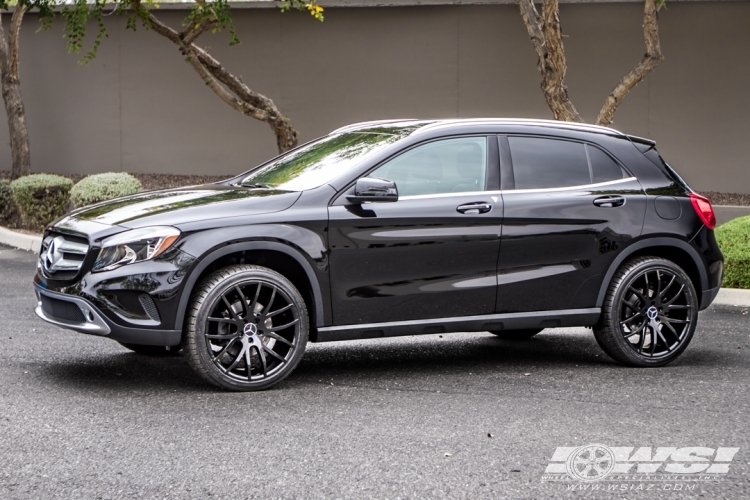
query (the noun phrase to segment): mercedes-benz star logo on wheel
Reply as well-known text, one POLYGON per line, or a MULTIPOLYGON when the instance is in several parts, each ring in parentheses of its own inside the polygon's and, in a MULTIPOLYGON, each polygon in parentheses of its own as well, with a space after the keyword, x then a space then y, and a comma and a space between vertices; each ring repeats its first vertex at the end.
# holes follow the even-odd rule
POLYGON ((569 456, 566 466, 568 474, 571 478, 583 481, 595 481, 600 480, 607 476, 613 470, 615 463, 615 458, 614 454, 610 448, 604 445, 596 444, 593 444, 581 447, 569 456))
POLYGON ((64 240, 62 237, 58 237, 51 240, 45 255, 44 263, 45 269, 49 272, 54 272, 56 264, 62 260, 64 256, 60 248, 64 240))
POLYGON ((257 325, 253 323, 249 323, 244 326, 244 333, 249 336, 254 336, 257 332, 257 325))

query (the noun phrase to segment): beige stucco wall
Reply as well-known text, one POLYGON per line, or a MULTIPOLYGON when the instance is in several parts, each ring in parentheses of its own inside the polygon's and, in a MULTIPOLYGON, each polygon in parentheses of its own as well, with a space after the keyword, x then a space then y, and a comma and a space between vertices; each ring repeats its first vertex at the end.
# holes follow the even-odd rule
MULTIPOLYGON (((329 8, 322 24, 301 13, 281 14, 274 9, 235 10, 235 22, 243 45, 228 47, 225 36, 203 36, 217 58, 255 89, 269 95, 292 120, 304 141, 354 121, 399 117, 550 117, 540 91, 535 55, 515 5, 463 6, 368 8, 329 8)), ((77 65, 78 56, 66 54, 59 24, 52 32, 36 33, 37 20, 29 15, 22 33, 22 81, 31 139, 34 171, 89 173, 111 171, 217 174, 240 172, 275 154, 275 140, 269 128, 230 109, 207 89, 171 43, 151 32, 125 32, 123 19, 107 18, 109 33, 96 60, 88 68, 77 65)), ((627 98, 616 117, 615 129, 655 139, 662 154, 696 189, 750 193, 750 165, 748 160, 750 51, 750 2, 672 3, 660 16, 662 45, 667 60, 627 98)), ((641 3, 563 4, 561 14, 569 65, 567 81, 572 99, 587 121, 593 121, 610 88, 642 57, 641 3)), ((5 121, 0 119, 0 169, 9 169, 10 158, 5 121)), ((161 10, 161 17, 178 27, 185 12, 161 10)))

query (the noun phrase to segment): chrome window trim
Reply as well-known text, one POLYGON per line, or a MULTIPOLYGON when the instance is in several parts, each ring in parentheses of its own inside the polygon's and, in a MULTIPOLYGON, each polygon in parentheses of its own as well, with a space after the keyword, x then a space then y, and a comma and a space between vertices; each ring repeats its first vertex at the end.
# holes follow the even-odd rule
POLYGON ((399 197, 399 201, 404 200, 420 199, 439 198, 474 195, 478 196, 483 195, 489 196, 494 195, 500 195, 516 193, 540 193, 547 192, 568 191, 603 187, 637 180, 636 176, 620 179, 598 183, 555 188, 519 189, 492 191, 479 191, 461 192, 441 193, 421 195, 416 195, 399 197))
POLYGON ((566 191, 586 189, 602 187, 627 182, 636 181, 637 177, 631 177, 609 181, 591 184, 580 185, 563 187, 549 188, 519 189, 501 191, 502 194, 521 193, 536 193, 547 192, 566 191))

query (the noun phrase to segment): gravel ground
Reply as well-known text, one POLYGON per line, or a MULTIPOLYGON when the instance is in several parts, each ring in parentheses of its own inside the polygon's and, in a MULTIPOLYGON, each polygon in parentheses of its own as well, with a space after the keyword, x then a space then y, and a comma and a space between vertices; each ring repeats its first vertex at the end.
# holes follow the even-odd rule
POLYGON ((750 318, 747 307, 714 306, 701 313, 695 338, 682 357, 666 368, 630 369, 613 363, 599 349, 589 329, 575 328, 547 330, 528 342, 506 342, 488 333, 462 333, 311 345, 297 370, 285 381, 270 391, 242 394, 222 392, 206 385, 190 370, 183 356, 163 358, 136 355, 110 340, 69 332, 43 323, 32 312, 35 301, 30 282, 36 265, 33 254, 0 247, 0 436, 0 499, 118 499, 122 498, 257 499, 566 499, 570 498, 633 499, 673 498, 750 499, 748 412, 750 408, 750 318), (580 486, 617 487, 616 491, 567 491, 570 484, 541 482, 555 447, 592 444, 625 447, 740 447, 725 478, 678 483, 696 488, 677 492, 670 482, 598 482, 580 486))

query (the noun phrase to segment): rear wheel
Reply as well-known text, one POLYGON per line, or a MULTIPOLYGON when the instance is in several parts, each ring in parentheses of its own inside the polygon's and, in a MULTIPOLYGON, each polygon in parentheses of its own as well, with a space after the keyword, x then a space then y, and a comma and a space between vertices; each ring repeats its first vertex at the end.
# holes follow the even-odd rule
POLYGON ((292 283, 279 273, 259 266, 237 265, 218 270, 204 280, 195 290, 186 320, 187 325, 182 345, 191 367, 208 382, 225 389, 237 391, 251 391, 267 389, 280 382, 292 372, 303 356, 309 334, 308 315, 304 300, 292 283))
POLYGON ((595 338, 604 351, 615 360, 626 365, 645 367, 662 366, 674 360, 688 347, 695 330, 698 313, 697 296, 691 280, 683 270, 671 261, 654 257, 639 257, 625 264, 615 273, 605 298, 600 321, 594 328, 595 338))
POLYGON ((177 354, 182 348, 180 345, 174 346, 158 346, 123 343, 119 343, 124 347, 136 353, 145 355, 158 356, 172 356, 177 354))
POLYGON ((512 340, 516 341, 527 340, 540 333, 543 329, 523 329, 519 330, 495 330, 489 332, 500 338, 507 340, 512 340))

